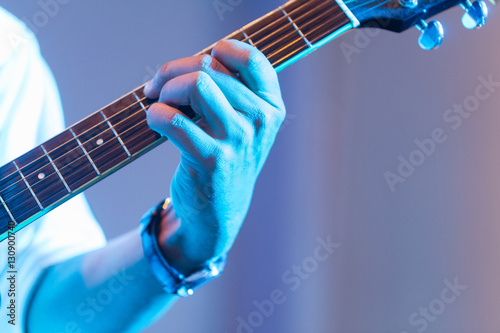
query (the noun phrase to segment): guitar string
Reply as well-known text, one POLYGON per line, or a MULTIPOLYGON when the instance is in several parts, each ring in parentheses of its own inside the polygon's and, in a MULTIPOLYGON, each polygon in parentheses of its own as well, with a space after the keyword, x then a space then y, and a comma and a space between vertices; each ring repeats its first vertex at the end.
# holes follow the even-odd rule
MULTIPOLYGON (((283 30, 290 27, 290 26, 291 25, 287 24, 281 27, 281 28, 273 30, 272 34, 267 35, 262 39, 258 42, 263 42, 275 35, 280 33, 283 30)), ((318 7, 313 8, 313 9, 308 12, 302 14, 302 15, 306 15, 318 10, 326 5, 331 5, 330 3, 323 1, 322 0, 322 4, 318 7)), ((290 22, 287 16, 282 16, 277 20, 272 23, 267 27, 272 28, 272 25, 282 20, 283 20, 288 23, 290 23, 290 22)), ((290 15, 294 14, 296 11, 301 9, 305 4, 304 4, 299 7, 288 13, 286 14, 290 15)), ((243 41, 247 41, 259 33, 258 31, 254 33, 253 32, 253 36, 251 35, 243 39, 243 41)), ((280 13, 283 15, 283 13, 279 8, 275 11, 280 13)), ((303 17, 301 16, 295 19, 297 20, 301 18, 303 17)), ((264 52, 264 49, 260 51, 264 52)), ((332 7, 330 8, 334 8, 336 7, 332 7)), ((312 7, 312 2, 311 5, 312 7)))
MULTIPOLYGON (((249 35, 244 36, 245 38, 241 41, 245 42, 248 41, 253 37, 267 29, 274 31, 270 35, 266 35, 260 42, 264 41, 268 38, 276 33, 278 31, 275 29, 273 29, 273 26, 284 21, 284 23, 290 23, 287 16, 281 16, 280 18, 268 24, 249 35)), ((254 25, 257 25, 269 17, 276 13, 282 13, 282 6, 272 11, 268 14, 257 21, 254 25)), ((301 5, 294 9, 288 14, 294 13, 302 9, 307 6, 312 6, 315 0, 310 1, 302 3, 301 5)), ((237 34, 247 27, 247 25, 239 30, 233 33, 237 34)), ((280 30, 286 27, 288 25, 284 25, 277 30, 280 30)), ((314 10, 310 10, 302 14, 308 14, 314 10)), ((324 4, 328 2, 323 0, 317 0, 323 2, 324 4)), ((287 5, 285 4, 283 7, 287 5)))
MULTIPOLYGON (((279 19, 259 29, 251 35, 250 34, 249 38, 253 37, 257 34, 266 30, 270 29, 274 24, 283 19, 287 25, 283 26, 282 28, 286 27, 290 23, 285 15, 279 19)), ((74 137, 72 139, 65 142, 56 147, 50 151, 31 162, 27 165, 20 169, 22 170, 28 168, 32 164, 36 162, 51 153, 68 143, 73 141, 74 137)), ((84 135, 88 132, 97 127, 107 122, 105 119, 104 121, 100 122, 84 132, 79 134, 77 138, 84 135)), ((139 104, 139 102, 134 102, 134 104, 130 105, 124 109, 119 111, 107 120, 110 120, 118 114, 122 112, 128 108, 133 106, 139 104)), ((312 3, 306 2, 293 10, 292 12, 294 12, 301 9, 305 6, 312 3)), ((15 172, 3 177, 0 182, 11 176, 17 172, 15 172)), ((309 11, 302 14, 301 19, 305 15, 307 15, 315 10, 314 9, 309 11)), ((261 40, 254 45, 257 45, 263 42, 265 40, 261 40)), ((254 23, 256 24, 260 23, 264 18, 259 19, 261 20, 254 23)), ((242 42, 248 41, 248 38, 243 38, 242 42)), ((279 11, 279 9, 275 9, 273 12, 279 11)))
MULTIPOLYGON (((109 118, 95 125, 89 129, 84 132, 80 133, 76 138, 79 138, 83 136, 89 132, 93 129, 101 125, 106 123, 111 120, 115 117, 129 108, 141 103, 136 101, 132 104, 121 110, 109 118)), ((50 151, 31 162, 27 165, 22 167, 21 171, 29 167, 34 163, 43 158, 47 156, 68 143, 72 142, 75 138, 72 138, 72 139, 65 142, 56 147, 50 151)), ((267 29, 270 29, 272 25, 276 23, 276 20, 271 24, 263 27, 258 30, 248 37, 253 36, 267 29)), ((300 15, 296 20, 300 19, 318 9, 316 8, 300 15)), ((310 5, 312 3, 305 3, 300 6, 296 8, 292 11, 290 13, 294 12, 302 8, 306 5, 310 5)), ((0 182, 13 175, 18 172, 15 172, 3 177, 0 182)), ((288 17, 284 16, 279 19, 284 19, 287 24, 290 23, 286 18, 288 17)), ((256 47, 265 40, 262 40, 255 43, 256 47)), ((30 175, 43 168, 43 167, 38 169, 30 175)), ((289 25, 286 25, 282 27, 283 29, 289 25)), ((246 37, 243 41, 248 40, 246 37)), ((296 33, 296 31, 292 31, 292 33, 296 33)), ((142 99, 141 102, 145 100, 146 99, 142 99)), ((111 130, 110 128, 105 131, 111 130)), ((312 32, 308 32, 309 35, 312 32)), ((324 2, 323 4, 328 4, 324 2)), ((91 140, 88 140, 86 143, 91 140)))
MULTIPOLYGON (((116 138, 114 138, 109 141, 87 152, 87 154, 83 154, 71 162, 58 169, 61 173, 65 168, 72 167, 70 166, 83 158, 85 160, 87 159, 87 155, 89 155, 94 152, 98 149, 102 148, 112 142, 118 143, 112 140, 116 138)), ((121 145, 117 144, 113 147, 109 145, 103 152, 100 157, 101 158, 107 156, 111 153, 114 153, 116 149, 121 152, 125 153, 124 149, 121 145)), ((29 192, 29 188, 25 188, 14 196, 7 199, 5 201, 6 204, 13 201, 25 192, 29 192)), ((131 127, 126 130, 123 134, 130 131, 134 130, 138 126, 142 126, 144 122, 148 120, 144 119, 137 123, 136 123, 131 127)), ((42 179, 31 185, 32 188, 39 184, 52 175, 58 174, 55 170, 54 172, 49 173, 42 179)), ((22 183, 22 179, 18 181, 10 186, 9 187, 13 186, 18 183, 22 183)), ((49 162, 44 167, 52 166, 49 162)), ((146 133, 147 132, 138 132, 138 135, 146 133)), ((93 174, 96 171, 92 168, 93 174)), ((147 127, 146 130, 152 130, 147 127)), ((58 181, 57 184, 61 184, 58 181)), ((25 176, 26 178, 30 176, 25 176)), ((40 195, 42 191, 38 194, 40 195)))
MULTIPOLYGON (((325 38, 325 37, 330 35, 339 29, 343 24, 339 25, 336 21, 337 25, 333 26, 328 30, 322 32, 314 39, 310 40, 311 44, 315 44, 325 38)), ((289 51, 279 59, 272 63, 272 66, 275 67, 298 52, 303 51, 300 47, 293 50, 289 51)), ((303 40, 302 37, 298 37, 298 38, 291 42, 286 46, 279 50, 273 53, 273 56, 276 55, 297 43, 298 42, 303 40)), ((304 34, 306 38, 310 35, 324 28, 320 26, 304 34)))
MULTIPOLYGON (((261 50, 261 52, 265 52, 270 48, 278 43, 279 43, 284 39, 294 35, 298 34, 298 30, 294 29, 293 30, 284 35, 279 39, 270 44, 261 50)), ((311 24, 318 20, 319 20, 324 17, 322 16, 327 16, 330 12, 336 10, 333 7, 318 16, 314 19, 308 22, 301 27, 302 28, 301 32, 311 24)), ((269 59, 281 50, 277 50, 272 53, 268 55, 267 55, 269 59)), ((298 41, 303 40, 302 36, 298 35, 298 37, 298 38, 293 41, 298 41)), ((330 20, 332 20, 340 16, 341 15, 335 15, 330 18, 330 20)), ((323 27, 319 26, 318 26, 314 29, 319 29, 323 27)), ((308 32, 311 33, 311 31, 308 32)))
MULTIPOLYGON (((59 171, 63 170, 65 168, 70 167, 70 166, 81 158, 87 158, 87 156, 83 155, 78 158, 74 161, 62 167, 59 171)), ((121 146, 117 146, 117 148, 112 148, 111 150, 107 152, 103 155, 100 157, 108 155, 113 152, 117 149, 121 152, 123 148, 121 146)), ((28 188, 19 193, 15 196, 11 198, 9 198, 8 202, 12 202, 17 196, 22 195, 22 193, 29 190, 28 188)), ((26 177, 28 177, 32 175, 51 164, 47 164, 33 172, 26 177)), ((49 177, 49 176, 54 174, 58 172, 52 167, 51 169, 54 169, 54 172, 50 173, 44 177, 44 179, 49 177)), ((100 148, 102 149, 102 146, 99 146, 90 151, 89 154, 94 151, 100 148)), ((135 126, 133 126, 128 130, 122 133, 122 135, 129 131, 129 130, 133 130, 135 126)), ((121 121, 120 123, 137 114, 137 111, 136 113, 129 117, 121 121)), ((94 136, 94 137, 90 139, 85 142, 86 143, 94 139, 99 136, 94 136)), ((69 152, 62 155, 56 159, 56 160, 63 157, 69 153, 69 152)), ((39 183, 43 181, 43 179, 32 185, 30 186, 35 186, 39 183)), ((145 98, 141 100, 140 101, 140 102, 135 103, 132 105, 136 105, 145 100, 145 98)), ((23 181, 21 180, 13 184, 10 185, 13 186, 17 183, 23 181)), ((106 131, 112 130, 110 128, 102 132, 103 133, 106 131)), ((144 120, 137 124, 141 125, 144 121, 144 120)), ((73 149, 72 150, 81 148, 78 146, 73 149)), ((39 194, 40 195, 43 191, 40 191, 39 194)), ((142 110, 142 109, 138 111, 139 112, 143 111, 142 110)), ((132 107, 130 106, 125 109, 132 107)))
MULTIPOLYGON (((41 156, 37 159, 31 162, 27 165, 22 168, 21 171, 45 156, 46 155, 51 153, 55 150, 72 141, 73 137, 71 140, 61 144, 57 147, 50 151, 46 154, 41 156)), ((270 29, 273 24, 282 19, 284 19, 287 24, 291 22, 287 22, 287 17, 283 15, 279 20, 275 21, 271 24, 259 29, 250 36, 251 37, 266 29, 270 29)), ((91 130, 107 122, 105 119, 104 121, 100 122, 84 132, 79 134, 78 138, 84 135, 91 130)), ((304 6, 313 4, 306 2, 301 5, 289 13, 291 13, 303 8, 304 6)), ((315 8, 309 11, 302 14, 296 19, 302 18, 304 15, 308 15, 319 8, 315 8)), ((110 120, 118 114, 126 109, 119 111, 114 115, 106 120, 110 120)), ((255 42, 256 47, 266 39, 255 42)), ((16 173, 14 172, 0 180, 1 181, 16 173)), ((133 102, 135 103, 127 107, 128 108, 136 105, 140 102, 133 102)), ((329 3, 323 1, 323 5, 329 3)), ((285 28, 289 25, 286 25, 281 28, 285 28)), ((243 41, 248 40, 246 37, 243 41)), ((292 34, 296 32, 292 31, 292 34)), ((270 55, 271 57, 274 53, 270 55)), ((317 27, 320 28, 322 27, 317 27)))
MULTIPOLYGON (((283 49, 289 48, 291 46, 297 43, 297 42, 304 41, 303 37, 299 35, 299 36, 294 39, 294 40, 290 42, 284 47, 280 49, 276 50, 272 53, 268 55, 269 59, 273 57, 283 51, 283 49)), ((324 27, 319 26, 309 31, 308 34, 312 34, 323 28, 324 27)), ((291 35, 297 34, 297 31, 292 31, 282 39, 289 37, 291 35)), ((274 63, 272 63, 273 66, 281 60, 280 58, 279 60, 274 63)), ((303 45, 307 47, 307 44, 303 45)), ((285 58, 289 56, 285 55, 285 58)))
MULTIPOLYGON (((359 4, 349 9, 352 11, 353 11, 363 6, 366 6, 370 4, 378 2, 378 0, 369 0, 369 1, 362 3, 359 4)), ((367 8, 367 12, 368 11, 372 10, 382 5, 389 3, 392 0, 383 0, 385 1, 381 1, 380 3, 373 7, 367 8)))
MULTIPOLYGON (((113 127, 109 127, 95 135, 80 144, 75 140, 81 139, 84 135, 102 125, 107 124, 106 120, 99 123, 67 141, 59 145, 50 151, 42 155, 33 161, 19 169, 19 171, 23 171, 44 158, 49 158, 50 154, 70 143, 77 143, 77 146, 69 150, 57 158, 53 159, 54 163, 76 150, 80 150, 83 152, 82 147, 106 133, 111 131, 117 126, 143 111, 142 106, 140 109, 129 116, 116 123, 113 127)), ((117 116, 121 116, 127 109, 139 106, 141 102, 143 102, 148 98, 143 98, 121 110, 108 119, 109 120, 117 116)), ((27 175, 25 175, 25 178, 31 177, 45 168, 51 165, 51 163, 46 163, 34 171, 27 175)), ((13 175, 20 174, 17 170, 0 180, 0 182, 13 175)), ((1 190, 4 191, 22 181, 22 179, 1 190)), ((116 136, 113 138, 117 138, 120 136, 116 136)))
MULTIPOLYGON (((339 9, 331 6, 328 10, 322 13, 314 19, 308 22, 302 26, 300 32, 302 32, 305 36, 326 27, 326 25, 322 26, 321 25, 310 31, 304 34, 302 30, 304 29, 313 22, 318 20, 323 17, 328 15, 329 13, 339 9)), ((280 39, 276 40, 262 49, 259 48, 262 53, 265 53, 267 50, 283 40, 289 37, 299 33, 296 29, 292 29, 291 31, 280 37, 280 39)), ((283 50, 300 41, 305 40, 300 34, 297 38, 293 40, 285 46, 269 54, 266 54, 266 56, 269 60, 273 60, 269 58, 271 58, 283 50)), ((292 26, 299 20, 304 18, 304 16, 309 14, 319 9, 314 7, 314 9, 296 18, 292 22, 288 21, 292 26)), ((335 15, 330 17, 328 23, 332 23, 332 21, 340 17, 345 16, 345 12, 341 11, 335 15)), ((255 46, 257 46, 262 42, 270 36, 266 36, 263 40, 255 43, 255 46)), ((243 41, 251 42, 251 37, 249 36, 244 39, 243 41)), ((285 25, 279 30, 283 30, 285 28, 289 28, 289 25, 285 25)), ((281 61, 282 58, 271 64, 274 65, 273 66, 281 61)), ((288 20, 287 16, 282 17, 288 20)), ((285 58, 289 55, 285 55, 283 58, 285 58)), ((289 12, 288 15, 289 15, 293 12, 289 12)), ((321 38, 325 38, 322 35, 321 38)), ((292 55, 295 52, 291 52, 292 55)), ((336 29, 337 27, 333 28, 336 29)), ((306 46, 307 44, 303 45, 306 46)))
MULTIPOLYGON (((61 199, 67 196, 72 194, 74 191, 69 192, 64 188, 60 182, 54 184, 39 191, 37 195, 39 197, 43 197, 44 194, 48 192, 51 195, 44 197, 43 201, 49 201, 60 193, 60 191, 64 191, 64 194, 59 198, 56 201, 61 199), (52 191, 52 186, 56 190, 57 186, 61 186, 59 192, 52 191)), ((106 151, 99 158, 106 158, 107 155, 113 154, 112 156, 118 157, 120 153, 121 154, 125 154, 123 147, 115 143, 115 144, 106 148, 106 151)), ((86 177, 91 176, 93 180, 97 175, 92 167, 90 167, 91 173, 82 174, 78 174, 77 181, 80 181, 86 177)), ((147 127, 145 128, 143 127, 136 130, 137 135, 149 134, 151 130, 147 127)), ((86 161, 86 155, 82 155, 76 159, 75 158, 75 162, 82 159, 86 161)), ((144 124, 146 120, 143 120, 133 127, 140 126, 144 124)), ((123 162, 127 160, 127 158, 119 160, 119 163, 123 162)), ((109 163, 114 160, 112 159, 106 161, 109 163)), ((83 184, 79 188, 84 185, 88 183, 88 181, 83 184)), ((61 169, 71 166, 67 165, 61 169)), ((38 209, 38 205, 34 208, 38 209)))
MULTIPOLYGON (((27 165, 22 168, 21 171, 42 158, 48 156, 49 153, 52 152, 68 143, 73 141, 74 137, 73 139, 62 144, 52 150, 46 154, 43 155, 34 161, 27 165)), ((122 110, 117 112, 118 113, 107 119, 109 120, 118 115, 128 108, 138 105, 146 99, 146 98, 136 102, 122 110)), ((52 166, 50 162, 46 164, 25 177, 26 178, 31 176, 46 167, 52 166)), ((108 122, 105 120, 77 136, 79 138, 94 128, 108 122)), ((59 169, 60 171, 69 166, 77 161, 81 158, 87 158, 87 155, 82 155, 74 161, 66 165, 59 169)), ((5 202, 11 202, 25 191, 29 191, 29 189, 27 188, 5 202)), ((71 150, 55 159, 55 161, 63 157, 71 152, 71 151, 80 149, 80 145, 71 150)), ((122 151, 122 147, 118 145, 118 148, 114 148, 107 152, 100 157, 108 155, 117 149, 122 151)), ((115 126, 130 118, 134 116, 139 112, 142 112, 142 109, 137 112, 119 122, 115 126)), ((131 130, 137 125, 143 124, 144 120, 139 123, 135 125, 128 130, 120 134, 122 135, 131 130)), ((87 140, 84 144, 89 142, 96 138, 97 138, 101 135, 97 135, 87 140)), ((308 32, 307 34, 310 34, 322 28, 321 26, 308 32)), ((4 190, 16 185, 18 183, 23 181, 22 179, 12 184, 4 190)), ((44 179, 58 172, 54 170, 54 171, 45 176, 44 179)), ((103 146, 99 146, 87 153, 91 154, 90 153, 102 147, 103 146)), ((112 130, 112 128, 109 128, 104 131, 99 134, 112 130)), ((32 187, 43 181, 43 179, 32 185, 32 187)), ((301 17, 308 14, 313 11, 305 12, 301 17)), ((299 41, 303 38, 299 38, 292 43, 293 44, 299 41)), ((260 31, 270 27, 268 26, 260 29, 260 31)), ((292 31, 291 34, 296 33, 296 31, 292 31)), ((10 174, 11 175, 17 173, 15 172, 10 174)), ((276 53, 275 51, 270 57, 276 53)), ((2 180, 9 177, 9 175, 2 180)), ((333 16, 338 17, 339 15, 333 16)), ((332 8, 332 10, 336 8, 332 8)), ((317 20, 318 18, 314 19, 317 20)), ((53 167, 50 168, 54 169, 53 167)), ((255 34, 259 32, 254 33, 255 34)))
MULTIPOLYGON (((61 168, 60 171, 69 166, 77 161, 81 158, 86 158, 85 154, 81 156, 73 162, 66 165, 61 168)), ((25 177, 27 177, 31 176, 42 169, 52 164, 46 164, 29 175, 25 177)), ((9 198, 8 202, 12 202, 16 197, 22 194, 22 192, 29 190, 30 189, 25 189, 25 190, 19 193, 15 197, 9 198)), ((108 155, 117 149, 110 149, 112 150, 107 152, 106 151, 105 155, 108 155)), ((56 173, 55 169, 54 172, 50 173, 43 178, 46 178, 56 173)), ((71 152, 70 150, 69 152, 62 155, 56 159, 56 160, 61 158, 71 152)), ((145 98, 135 103, 132 106, 136 105, 145 100, 145 98)), ((93 150, 88 153, 90 153, 97 149, 101 148, 102 150, 102 146, 100 146, 93 149, 93 150)), ((86 143, 94 139, 99 136, 94 136, 94 137, 90 139, 85 142, 86 143)), ((136 113, 129 117, 121 121, 120 123, 137 114, 137 112, 136 113)), ((30 186, 34 186, 43 181, 43 179, 32 185, 30 186)), ((8 187, 14 186, 17 183, 23 181, 21 180, 8 187)), ((71 150, 79 149, 80 147, 78 146, 74 148, 71 150)), ((112 129, 110 128, 102 132, 103 134, 105 131, 109 131, 112 129)), ((120 147, 116 148, 121 151, 122 149, 121 145, 120 147)), ((139 124, 143 124, 144 120, 139 123, 139 124)), ((133 127, 129 129, 130 131, 131 130, 136 126, 133 126, 133 127)), ((126 133, 128 130, 123 132, 122 135, 126 133)), ((132 107, 130 106, 125 109, 132 107)), ((93 127, 100 126, 98 125, 97 125, 93 127)), ((137 111, 141 112, 142 110, 137 111)), ((101 124, 104 123, 103 121, 101 124)), ((53 166, 52 169, 54 169, 53 166)), ((59 146, 60 147, 63 145, 59 146)))

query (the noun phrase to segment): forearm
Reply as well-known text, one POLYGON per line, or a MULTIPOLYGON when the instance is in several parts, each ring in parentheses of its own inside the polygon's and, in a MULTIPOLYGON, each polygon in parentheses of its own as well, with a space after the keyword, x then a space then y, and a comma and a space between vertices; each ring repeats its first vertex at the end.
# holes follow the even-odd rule
POLYGON ((137 332, 151 323, 175 301, 175 297, 166 294, 150 270, 146 259, 144 258, 141 239, 137 231, 133 231, 111 242, 104 248, 72 259, 49 268, 37 287, 28 311, 26 323, 29 333, 46 332, 50 328, 50 332, 137 332))

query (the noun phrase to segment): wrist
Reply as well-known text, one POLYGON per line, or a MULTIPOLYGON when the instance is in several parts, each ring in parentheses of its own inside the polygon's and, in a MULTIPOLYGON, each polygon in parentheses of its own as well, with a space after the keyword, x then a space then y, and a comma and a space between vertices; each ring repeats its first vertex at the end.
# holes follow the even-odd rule
POLYGON ((186 276, 196 271, 201 267, 206 265, 217 257, 219 257, 209 244, 212 243, 206 239, 203 239, 203 235, 208 238, 209 233, 204 233, 200 228, 195 229, 193 225, 186 221, 178 217, 171 201, 169 201, 168 206, 163 209, 161 215, 161 222, 156 235, 160 250, 165 260, 181 273, 186 276))
POLYGON ((169 246, 164 247, 164 254, 160 248, 159 236, 162 222, 168 221, 168 227, 163 230, 170 240, 178 238, 179 225, 176 220, 168 219, 168 215, 162 215, 170 210, 168 205, 169 199, 159 204, 146 213, 141 220, 141 224, 140 233, 142 237, 144 255, 148 262, 153 273, 168 294, 175 294, 181 296, 193 295, 193 290, 197 288, 216 277, 221 273, 225 265, 225 256, 221 256, 214 260, 207 261, 201 264, 185 257, 179 246, 165 243, 169 246))

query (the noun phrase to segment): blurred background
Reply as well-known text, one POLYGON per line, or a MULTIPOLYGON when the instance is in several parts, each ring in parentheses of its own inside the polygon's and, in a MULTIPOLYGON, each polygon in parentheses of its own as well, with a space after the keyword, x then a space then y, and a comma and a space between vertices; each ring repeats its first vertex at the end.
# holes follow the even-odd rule
MULTIPOLYGON (((417 46, 418 31, 414 28, 402 34, 379 31, 364 35, 359 31, 350 32, 279 74, 288 116, 256 186, 253 203, 223 277, 200 290, 195 296, 182 300, 147 332, 297 333, 366 332, 500 332, 500 244, 500 153, 498 149, 500 138, 500 86, 481 87, 482 99, 475 97, 482 78, 500 82, 499 11, 488 3, 491 12, 488 24, 479 31, 468 31, 459 22, 463 11, 457 7, 438 16, 446 30, 444 43, 437 51, 423 51, 417 46), (440 140, 428 155, 416 152, 420 149, 415 140, 429 143, 435 129, 441 130, 440 140), (397 171, 403 159, 418 163, 402 178, 397 171), (447 111, 465 104, 472 111, 464 116, 447 111), (329 252, 315 249, 328 242, 334 243, 329 252), (391 188, 388 173, 401 177, 391 188), (279 304, 268 305, 279 294, 279 304)), ((144 1, 71 1, 60 1, 59 11, 34 31, 59 85, 68 126, 145 82, 164 62, 193 54, 283 3, 276 0, 221 1, 232 9, 219 15, 212 0, 144 1)), ((168 195, 170 180, 180 157, 173 145, 167 143, 85 192, 109 239, 136 227, 142 214, 158 200, 168 195)), ((40 1, 1 1, 0 5, 29 23, 44 10, 40 1)))

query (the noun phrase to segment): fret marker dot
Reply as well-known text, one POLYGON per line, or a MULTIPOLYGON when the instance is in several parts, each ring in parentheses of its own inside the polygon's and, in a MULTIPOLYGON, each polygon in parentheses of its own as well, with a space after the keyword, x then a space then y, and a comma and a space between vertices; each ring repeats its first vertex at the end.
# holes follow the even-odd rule
POLYGON ((99 138, 96 142, 96 144, 100 146, 101 145, 104 143, 104 140, 100 138, 100 140, 99 138))
POLYGON ((43 173, 39 173, 38 175, 38 179, 42 180, 43 179, 44 179, 46 175, 43 173))

